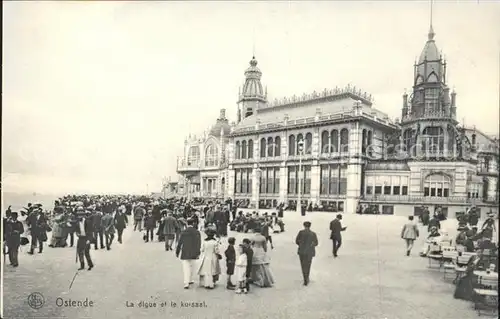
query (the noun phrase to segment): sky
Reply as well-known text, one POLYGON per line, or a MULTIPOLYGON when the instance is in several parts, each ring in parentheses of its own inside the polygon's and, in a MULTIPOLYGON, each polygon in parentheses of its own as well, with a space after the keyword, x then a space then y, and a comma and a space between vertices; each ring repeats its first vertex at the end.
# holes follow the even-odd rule
MULTIPOLYGON (((238 88, 244 83, 244 72, 254 52, 263 73, 262 84, 268 87, 268 100, 352 84, 375 97, 374 107, 387 113, 393 118, 400 117, 404 89, 410 90, 413 80, 413 64, 425 45, 430 22, 430 2, 347 2, 337 1, 277 2, 82 2, 30 2, 12 1, 3 4, 3 45, 2 184, 4 191, 49 193, 118 192, 141 193, 160 190, 162 178, 169 175, 176 181, 176 158, 183 155, 184 139, 188 134, 200 134, 215 122, 222 107, 231 121, 235 119, 238 88)), ((476 125, 485 133, 498 134, 500 74, 500 4, 492 1, 434 1, 433 18, 436 44, 448 61, 448 84, 457 91, 457 115, 468 126, 476 125)))

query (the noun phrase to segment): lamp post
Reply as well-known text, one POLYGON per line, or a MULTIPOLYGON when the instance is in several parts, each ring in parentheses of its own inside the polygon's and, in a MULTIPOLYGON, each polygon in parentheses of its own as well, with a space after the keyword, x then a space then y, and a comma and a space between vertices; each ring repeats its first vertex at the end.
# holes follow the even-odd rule
POLYGON ((298 197, 297 206, 296 208, 298 213, 302 214, 301 196, 302 190, 301 179, 302 181, 302 164, 303 148, 304 144, 303 140, 299 140, 297 144, 297 149, 299 157, 299 165, 298 184, 298 197))

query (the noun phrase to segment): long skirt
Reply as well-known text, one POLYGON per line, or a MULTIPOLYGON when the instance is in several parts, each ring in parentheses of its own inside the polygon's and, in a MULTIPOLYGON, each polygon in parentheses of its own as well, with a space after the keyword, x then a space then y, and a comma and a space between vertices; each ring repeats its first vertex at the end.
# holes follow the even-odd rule
POLYGON ((251 274, 252 283, 260 287, 271 287, 275 284, 274 278, 271 271, 268 263, 266 264, 262 264, 252 265, 252 269, 251 274))

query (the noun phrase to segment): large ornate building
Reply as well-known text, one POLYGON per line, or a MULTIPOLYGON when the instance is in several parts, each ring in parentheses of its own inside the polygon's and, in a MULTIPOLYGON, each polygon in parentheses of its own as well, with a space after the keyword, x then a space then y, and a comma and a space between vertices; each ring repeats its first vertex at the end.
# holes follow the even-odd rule
POLYGON ((444 211, 453 214, 472 204, 485 209, 498 210, 498 168, 499 154, 498 139, 490 137, 476 129, 461 127, 456 119, 457 95, 449 89, 446 77, 446 63, 438 51, 431 26, 426 43, 418 61, 414 66, 413 89, 410 95, 404 92, 401 119, 392 122, 387 115, 373 107, 371 95, 351 86, 285 98, 269 102, 261 81, 262 74, 254 57, 245 73, 245 83, 240 91, 237 112, 237 123, 231 126, 225 122, 224 131, 215 136, 207 135, 200 140, 186 141, 186 155, 178 169, 181 174, 192 176, 191 189, 202 194, 208 191, 238 200, 249 200, 252 207, 274 207, 280 203, 297 204, 299 197, 303 204, 311 203, 329 207, 335 211, 354 212, 358 204, 375 206, 384 214, 410 215, 418 212, 422 205, 429 206, 441 205, 444 211), (217 159, 228 158, 227 165, 207 166, 206 159, 209 145, 216 145, 217 159))

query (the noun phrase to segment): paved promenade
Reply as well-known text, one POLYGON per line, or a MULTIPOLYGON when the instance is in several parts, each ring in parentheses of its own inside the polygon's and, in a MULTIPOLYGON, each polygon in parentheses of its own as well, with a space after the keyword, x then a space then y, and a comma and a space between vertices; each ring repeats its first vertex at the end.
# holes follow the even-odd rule
MULTIPOLYGON (((6 265, 4 277, 4 318, 107 318, 196 318, 213 319, 217 318, 288 319, 303 318, 326 319, 423 319, 477 318, 471 303, 453 299, 454 286, 449 282, 443 282, 442 273, 427 268, 427 260, 417 256, 427 231, 423 230, 411 257, 405 257, 404 242, 400 238, 400 231, 407 218, 394 216, 344 215, 343 223, 347 227, 338 259, 332 256, 328 224, 335 214, 321 213, 309 213, 307 217, 296 216, 296 212, 286 212, 285 222, 286 232, 272 236, 276 247, 271 253, 271 266, 276 282, 275 288, 254 288, 249 295, 238 295, 225 289, 225 275, 216 289, 209 291, 202 288, 183 290, 181 264, 172 252, 164 252, 163 243, 143 243, 141 233, 132 231, 130 227, 124 232, 124 244, 115 243, 112 251, 91 251, 96 267, 91 271, 81 271, 74 277, 78 266, 75 262, 75 248, 49 248, 41 255, 29 256, 25 247, 20 255, 20 266, 16 269, 6 265), (305 219, 312 221, 312 229, 317 232, 320 244, 312 266, 310 286, 303 287, 300 266, 296 253, 295 236, 305 219), (57 307, 57 298, 93 301, 93 307, 79 308, 57 307), (32 291, 44 295, 45 303, 39 310, 32 309, 26 300, 32 291), (203 307, 181 307, 181 303, 200 302, 203 307), (156 307, 138 307, 139 301, 154 302, 156 307)), ((444 226, 454 235, 457 221, 445 221, 444 226)), ((240 241, 251 234, 231 233, 240 241)))

